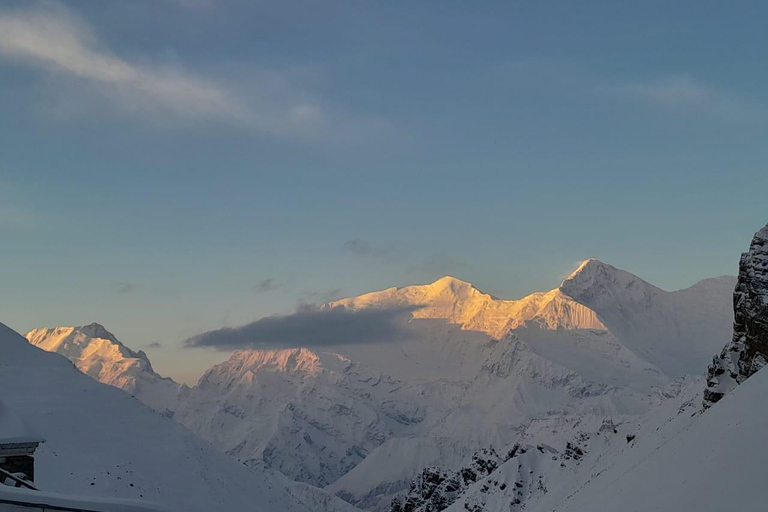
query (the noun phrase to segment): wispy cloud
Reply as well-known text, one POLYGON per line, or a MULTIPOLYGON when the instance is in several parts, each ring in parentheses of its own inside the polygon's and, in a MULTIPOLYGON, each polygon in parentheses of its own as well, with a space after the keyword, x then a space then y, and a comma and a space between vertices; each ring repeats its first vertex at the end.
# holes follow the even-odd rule
MULTIPOLYGON (((347 112, 340 106, 326 104, 303 88, 303 79, 294 77, 288 72, 278 72, 257 68, 249 64, 226 62, 214 78, 185 69, 177 56, 169 64, 117 55, 100 39, 92 27, 59 1, 43 2, 31 2, 22 8, 0 8, 0 60, 47 71, 55 98, 66 94, 68 106, 78 105, 100 110, 99 98, 106 99, 111 107, 122 113, 166 123, 176 120, 202 119, 227 122, 246 129, 275 135, 315 140, 330 140, 356 143, 375 139, 376 135, 389 128, 387 124, 375 119, 365 119, 347 112)), ((200 5, 206 3, 193 0, 177 0, 184 5, 200 5)))
POLYGON ((274 291, 280 288, 280 284, 276 282, 275 278, 270 278, 260 281, 253 289, 258 293, 264 293, 274 291))
POLYGON ((421 275, 426 274, 432 276, 455 275, 460 273, 466 270, 468 266, 464 263, 444 253, 437 253, 428 256, 421 261, 417 261, 407 269, 407 274, 412 274, 421 275))
POLYGON ((121 294, 126 294, 136 290, 141 286, 134 283, 122 281, 112 282, 112 287, 116 293, 121 294))
POLYGON ((159 342, 152 342, 150 343, 139 347, 137 348, 144 349, 157 349, 162 348, 162 344, 159 342))
POLYGON ((371 258, 383 260, 389 262, 396 260, 398 256, 394 248, 381 246, 368 240, 358 238, 354 238, 345 242, 343 245, 344 250, 353 255, 363 258, 371 258))
POLYGON ((745 97, 734 88, 713 84, 682 71, 678 73, 651 75, 632 79, 622 78, 581 66, 568 60, 535 60, 506 62, 492 67, 482 79, 502 83, 513 83, 557 93, 564 91, 588 94, 587 100, 594 101, 596 94, 599 101, 612 98, 632 102, 639 102, 661 108, 671 113, 698 112, 742 120, 760 118, 765 108, 751 99, 745 97))
POLYGON ((352 310, 342 306, 333 308, 318 308, 310 306, 304 306, 291 315, 266 317, 241 327, 219 329, 199 334, 188 339, 183 343, 187 347, 209 347, 221 350, 252 348, 324 347, 338 345, 389 342, 403 339, 410 334, 405 322, 419 306, 414 306, 352 310))
POLYGON ((301 308, 309 304, 317 303, 324 304, 333 300, 340 299, 343 289, 339 287, 322 291, 311 290, 303 292, 299 297, 298 303, 301 308))
POLYGON ((56 3, 43 3, 26 9, 0 10, 0 55, 19 62, 44 68, 86 81, 100 88, 107 95, 151 107, 162 107, 178 114, 222 117, 234 119, 243 119, 248 116, 247 108, 221 85, 178 69, 134 63, 113 54, 98 39, 90 27, 68 10, 56 3))
POLYGON ((604 85, 600 88, 629 99, 638 100, 670 108, 701 111, 738 118, 744 118, 755 114, 755 107, 748 102, 729 92, 722 90, 686 75, 671 75, 640 82, 604 85))

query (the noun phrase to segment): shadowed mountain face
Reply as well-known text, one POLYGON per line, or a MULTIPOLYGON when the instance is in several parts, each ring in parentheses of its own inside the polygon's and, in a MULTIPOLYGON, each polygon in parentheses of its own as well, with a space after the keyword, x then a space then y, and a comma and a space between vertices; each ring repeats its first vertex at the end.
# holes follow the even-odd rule
POLYGON ((610 331, 620 339, 625 346, 644 360, 656 366, 669 375, 698 374, 718 348, 717 338, 729 337, 733 315, 727 298, 732 293, 736 280, 732 275, 704 280, 689 288, 673 292, 667 292, 631 274, 595 260, 588 260, 562 283, 559 290, 593 310, 610 331))
POLYGON ((768 225, 755 234, 748 252, 743 253, 740 259, 738 281, 733 298, 735 318, 732 339, 714 359, 708 369, 707 382, 703 403, 705 408, 709 407, 768 363, 768 225))

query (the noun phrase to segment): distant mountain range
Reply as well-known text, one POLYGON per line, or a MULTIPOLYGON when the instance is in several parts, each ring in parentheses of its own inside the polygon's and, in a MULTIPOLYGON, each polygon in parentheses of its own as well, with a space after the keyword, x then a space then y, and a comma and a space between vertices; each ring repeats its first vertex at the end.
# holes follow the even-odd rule
POLYGON ((414 306, 412 318, 404 321, 405 339, 337 345, 320 349, 238 350, 229 360, 208 370, 195 387, 187 388, 157 375, 143 352, 132 352, 98 324, 76 328, 37 329, 26 336, 34 345, 69 357, 84 373, 129 392, 152 407, 167 414, 236 459, 256 469, 276 469, 294 480, 320 486, 360 507, 387 510, 393 498, 407 490, 413 477, 429 466, 438 465, 445 474, 462 469, 476 451, 493 447, 496 454, 506 454, 516 445, 530 443, 534 448, 515 457, 547 457, 550 465, 553 454, 535 448, 540 443, 560 449, 573 441, 575 432, 591 435, 605 425, 617 425, 620 438, 634 422, 688 390, 686 375, 700 375, 730 335, 733 319, 731 299, 737 278, 728 276, 708 279, 682 291, 666 292, 627 272, 593 259, 585 261, 556 289, 513 300, 495 298, 458 279, 447 276, 431 284, 389 289, 325 304, 325 308, 361 309, 414 306))

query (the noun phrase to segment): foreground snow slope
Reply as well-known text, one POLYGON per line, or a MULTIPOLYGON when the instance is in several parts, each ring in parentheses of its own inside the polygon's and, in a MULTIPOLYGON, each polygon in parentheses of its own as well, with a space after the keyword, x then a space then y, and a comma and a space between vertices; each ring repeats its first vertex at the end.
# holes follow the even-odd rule
POLYGON ((637 434, 646 438, 646 442, 632 448, 640 452, 631 458, 617 458, 616 462, 578 491, 572 498, 556 509, 559 512, 572 511, 611 512, 618 511, 720 512, 726 510, 757 512, 766 510, 764 475, 765 462, 768 458, 768 446, 765 442, 765 434, 768 429, 768 409, 765 405, 765 397, 768 392, 768 372, 760 371, 708 410, 670 437, 664 437, 653 431, 644 430, 637 434))
POLYGON ((183 388, 171 379, 162 377, 155 372, 146 354, 140 350, 136 352, 125 346, 111 333, 100 324, 94 323, 86 326, 46 328, 35 329, 25 334, 30 343, 44 350, 61 354, 74 363, 79 370, 101 382, 122 389, 135 396, 144 403, 161 412, 174 406, 178 392, 183 388))
POLYGON ((41 489, 66 494, 151 500, 181 511, 233 511, 240 510, 309 512, 314 511, 352 511, 351 506, 314 488, 292 482, 275 473, 250 471, 198 439, 184 428, 150 409, 122 391, 99 383, 76 370, 64 357, 35 348, 19 335, 0 323, 0 392, 2 399, 48 441, 39 448, 36 465, 37 483, 41 489))
POLYGON ((463 487, 460 493, 449 493, 443 486, 434 493, 415 482, 406 498, 419 506, 412 512, 426 512, 425 504, 447 502, 449 507, 430 508, 430 512, 438 512, 444 509, 452 512, 469 511, 478 512, 516 512, 521 511, 550 512, 567 503, 575 495, 592 484, 598 477, 619 467, 631 467, 638 464, 666 440, 673 438, 686 429, 695 421, 702 378, 684 380, 676 384, 677 389, 668 389, 678 396, 669 398, 645 415, 606 418, 582 416, 562 418, 566 425, 554 430, 551 418, 534 422, 516 444, 498 452, 503 455, 503 462, 490 475, 463 487))

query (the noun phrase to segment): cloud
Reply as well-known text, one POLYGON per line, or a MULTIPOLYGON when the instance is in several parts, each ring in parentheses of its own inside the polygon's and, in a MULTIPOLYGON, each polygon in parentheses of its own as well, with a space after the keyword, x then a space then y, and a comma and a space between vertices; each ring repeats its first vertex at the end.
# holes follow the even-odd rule
POLYGON ((417 306, 409 306, 390 308, 373 308, 353 310, 340 306, 332 308, 319 308, 311 306, 303 306, 291 315, 266 317, 241 327, 218 329, 199 334, 188 339, 183 343, 187 347, 209 347, 221 350, 252 348, 264 349, 269 348, 320 347, 350 344, 360 344, 398 341, 410 335, 404 320, 409 319, 412 312, 421 308, 417 306))
POLYGON ((281 287, 272 277, 267 279, 263 280, 257 284, 254 288, 257 293, 264 293, 273 291, 278 289, 281 287))
POLYGON ((444 253, 432 254, 410 266, 406 271, 407 274, 422 274, 426 273, 430 275, 452 275, 457 274, 466 269, 468 265, 444 253))
POLYGON ((26 9, 0 11, 0 54, 8 59, 62 73, 99 87, 99 91, 122 101, 127 100, 151 107, 159 107, 184 115, 212 116, 233 119, 243 119, 248 110, 220 85, 177 68, 152 66, 130 62, 113 54, 101 44, 95 34, 85 23, 59 4, 45 3, 26 9))
POLYGON ((112 287, 117 293, 122 294, 126 294, 131 292, 135 290, 141 286, 134 283, 119 281, 112 283, 112 287))
POLYGON ((370 241, 358 238, 354 238, 345 242, 343 245, 344 250, 358 257, 365 258, 373 258, 383 260, 388 262, 392 262, 396 260, 397 256, 393 248, 389 247, 381 247, 370 241))
POLYGON ((299 306, 302 307, 309 303, 316 302, 323 304, 340 298, 343 290, 342 288, 338 287, 329 290, 321 291, 306 291, 302 293, 299 299, 299 306))
MULTIPOLYGON (((25 7, 0 8, 0 60, 44 71, 42 89, 51 95, 41 112, 50 118, 86 113, 102 116, 113 111, 158 125, 179 124, 186 127, 191 122, 223 122, 242 130, 312 142, 351 145, 380 144, 381 138, 398 136, 390 121, 383 118, 359 115, 310 91, 325 81, 321 79, 326 72, 322 67, 280 66, 278 70, 261 68, 250 63, 217 58, 214 70, 203 73, 186 70, 176 51, 165 48, 153 53, 150 58, 118 55, 101 40, 94 29, 61 2, 51 0, 19 3, 25 7), (160 63, 156 59, 159 54, 165 54, 160 63)), ((215 7, 213 0, 174 0, 177 4, 187 7, 215 7)))
POLYGON ((146 345, 139 347, 141 349, 157 349, 162 348, 162 344, 158 342, 153 342, 146 345))
POLYGON ((514 83, 556 93, 567 92, 585 93, 602 101, 610 97, 661 107, 672 113, 685 112, 697 112, 740 120, 762 119, 764 107, 742 96, 737 92, 713 85, 682 72, 627 80, 578 65, 566 60, 535 60, 506 62, 491 68, 489 74, 482 76, 484 80, 503 84, 514 83))
POLYGON ((741 118, 754 115, 754 108, 741 99, 727 92, 718 89, 686 75, 671 75, 643 82, 633 83, 626 83, 604 87, 608 91, 630 99, 639 100, 671 108, 678 108, 702 111, 741 118))

